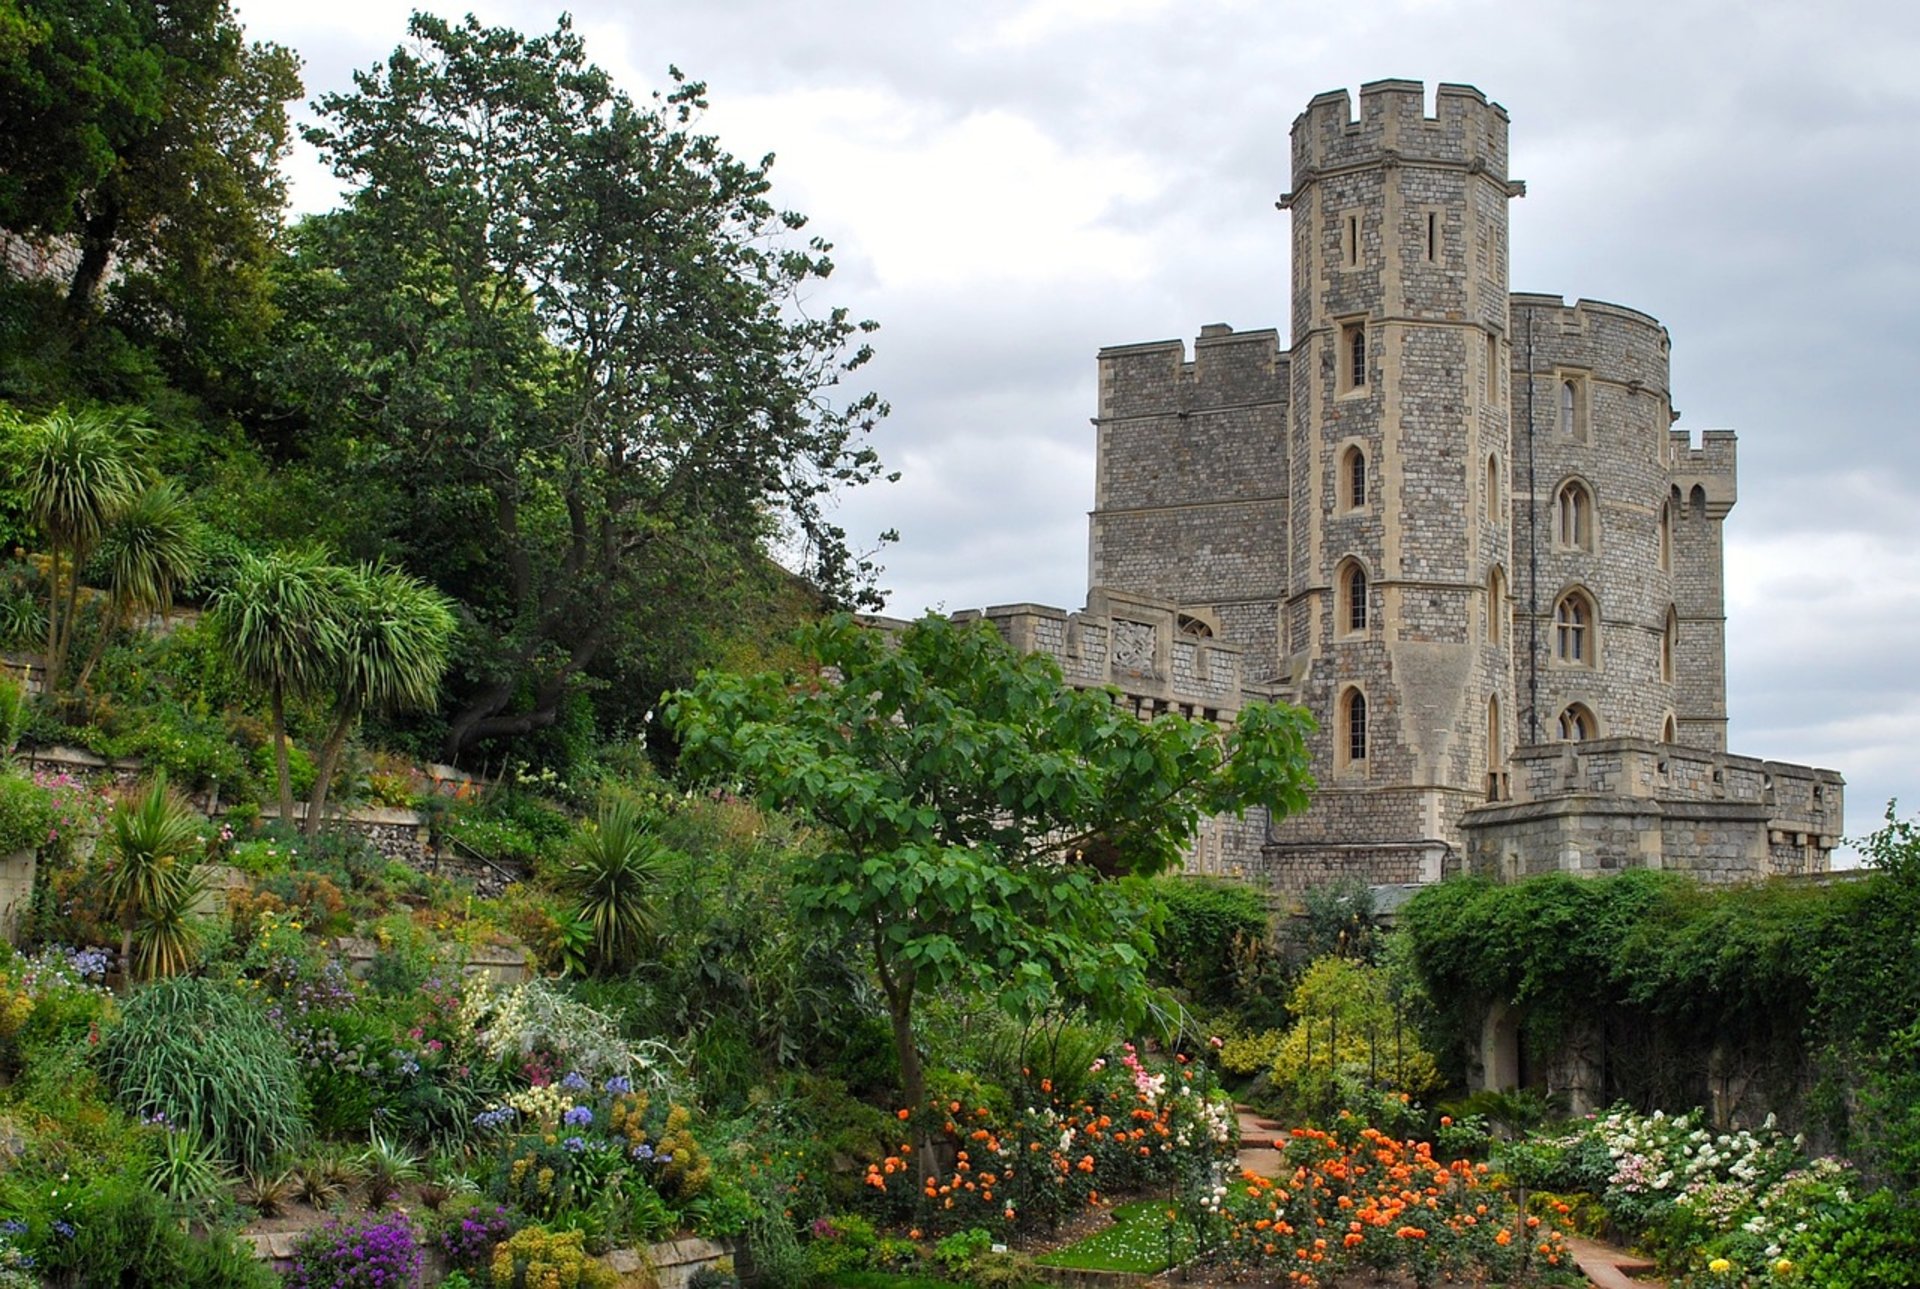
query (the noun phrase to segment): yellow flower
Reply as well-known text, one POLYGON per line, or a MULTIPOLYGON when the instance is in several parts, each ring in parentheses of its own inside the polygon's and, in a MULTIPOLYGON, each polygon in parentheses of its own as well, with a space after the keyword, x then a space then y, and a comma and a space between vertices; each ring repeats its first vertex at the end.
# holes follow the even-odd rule
POLYGON ((1717 1275, 1724 1274, 1731 1270, 1732 1265, 1727 1258, 1716 1258, 1708 1263, 1708 1270, 1712 1273, 1717 1275))
POLYGON ((1773 1264, 1773 1270, 1776 1275, 1783 1276, 1789 1275, 1794 1270, 1794 1264, 1788 1258, 1781 1258, 1773 1264))

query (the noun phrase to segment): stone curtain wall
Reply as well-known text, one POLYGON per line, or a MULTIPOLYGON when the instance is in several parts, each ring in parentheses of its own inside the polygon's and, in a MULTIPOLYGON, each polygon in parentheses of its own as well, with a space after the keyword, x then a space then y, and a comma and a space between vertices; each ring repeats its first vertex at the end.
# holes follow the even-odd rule
POLYGON ((1597 873, 1638 866, 1683 871, 1712 882, 1757 880, 1775 875, 1827 872, 1844 819, 1844 782, 1830 771, 1636 739, 1620 738, 1519 750, 1514 757, 1513 801, 1471 810, 1462 818, 1466 870, 1504 880, 1551 871, 1597 873))

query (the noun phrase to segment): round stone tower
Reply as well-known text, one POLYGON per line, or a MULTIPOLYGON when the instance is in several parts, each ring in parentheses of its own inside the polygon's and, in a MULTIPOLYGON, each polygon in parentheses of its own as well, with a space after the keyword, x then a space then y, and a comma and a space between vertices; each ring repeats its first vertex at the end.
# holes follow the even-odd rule
POLYGON ((1522 565, 1518 579, 1521 652, 1517 660, 1524 742, 1547 742, 1623 736, 1677 743, 1685 703, 1676 699, 1683 637, 1695 628, 1676 582, 1677 538, 1689 516, 1670 474, 1669 339, 1658 321, 1633 309, 1583 299, 1568 306, 1559 296, 1521 294, 1512 297, 1517 485, 1534 503, 1515 512, 1513 544, 1522 565))
POLYGON ((1291 506, 1282 668, 1296 698, 1324 717, 1315 749, 1316 809, 1276 831, 1280 846, 1418 847, 1452 835, 1459 812, 1496 794, 1515 738, 1513 592, 1507 202, 1524 188, 1507 179, 1508 114, 1472 87, 1441 84, 1429 117, 1420 83, 1390 79, 1362 86, 1357 119, 1345 91, 1318 95, 1292 126, 1293 190, 1281 201, 1293 216, 1291 400, 1287 437, 1291 506))

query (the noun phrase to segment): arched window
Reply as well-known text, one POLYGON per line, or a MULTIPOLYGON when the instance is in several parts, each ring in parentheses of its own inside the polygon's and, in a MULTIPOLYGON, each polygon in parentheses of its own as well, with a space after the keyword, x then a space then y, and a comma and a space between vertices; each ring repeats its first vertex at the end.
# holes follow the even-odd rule
POLYGON ((1571 436, 1576 434, 1577 388, 1574 381, 1569 379, 1561 382, 1559 394, 1559 416, 1558 427, 1561 433, 1571 436))
POLYGON ((1695 519, 1704 519, 1706 515, 1707 497, 1703 486, 1695 485, 1690 492, 1689 505, 1695 519))
POLYGON ((1506 756, 1498 695, 1490 695, 1488 702, 1486 740, 1489 771, 1497 773, 1504 768, 1506 756))
POLYGON ((1349 636, 1363 634, 1369 626, 1369 585, 1366 571, 1358 562, 1349 560, 1343 563, 1337 575, 1336 613, 1338 633, 1349 636))
POLYGON ((1358 688, 1350 688, 1343 692, 1340 708, 1340 763, 1346 765, 1365 764, 1368 754, 1368 713, 1365 695, 1358 688))
POLYGON ((1360 510, 1368 504, 1368 462, 1364 450, 1358 446, 1350 446, 1343 455, 1340 485, 1343 509, 1360 510))
POLYGON ((1677 743, 1677 726, 1675 717, 1669 712, 1665 717, 1663 724, 1661 742, 1671 744, 1677 743))
POLYGON ((1347 390, 1363 389, 1368 384, 1367 349, 1367 334, 1364 322, 1356 322, 1343 325, 1342 330, 1343 345, 1346 360, 1343 375, 1343 388, 1347 390))
POLYGON ((1576 479, 1564 484, 1556 495, 1555 514, 1557 544, 1564 549, 1594 550, 1594 504, 1592 495, 1585 485, 1576 479))
POLYGON ((1214 631, 1211 625, 1203 619, 1189 614, 1182 613, 1177 616, 1176 625, 1180 634, 1189 638, 1202 639, 1210 639, 1214 637, 1214 631))
POLYGON ((1486 463, 1484 493, 1484 503, 1487 520, 1497 523, 1503 512, 1503 500, 1500 482, 1499 459, 1497 455, 1489 454, 1486 463))
POLYGON ((1673 523, 1672 504, 1670 500, 1662 503, 1658 518, 1658 544, 1660 569, 1665 572, 1672 572, 1673 538, 1673 523))
POLYGON ((1504 627, 1507 613, 1505 580, 1503 572, 1497 565, 1488 575, 1485 625, 1485 637, 1488 644, 1498 645, 1505 634, 1504 627))
POLYGON ((1660 677, 1663 682, 1671 683, 1675 679, 1676 670, 1675 663, 1679 626, 1675 607, 1669 606, 1663 627, 1660 650, 1660 677))
POLYGON ((1586 667, 1594 667, 1597 648, 1595 625, 1596 617, 1593 601, 1582 591, 1569 591, 1560 599, 1555 608, 1555 656, 1561 663, 1586 667))
POLYGON ((1562 711, 1558 719, 1558 735, 1560 740, 1571 742, 1587 741, 1597 737, 1597 722, 1590 710, 1581 704, 1575 702, 1562 711))

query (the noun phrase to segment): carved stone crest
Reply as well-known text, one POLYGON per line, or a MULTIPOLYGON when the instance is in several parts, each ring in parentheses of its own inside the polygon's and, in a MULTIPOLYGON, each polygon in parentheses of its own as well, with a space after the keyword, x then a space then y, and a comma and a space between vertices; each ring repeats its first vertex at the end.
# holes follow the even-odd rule
POLYGON ((1156 630, 1152 625, 1115 619, 1113 623, 1111 660, 1114 667, 1140 673, 1152 674, 1156 649, 1156 630))

